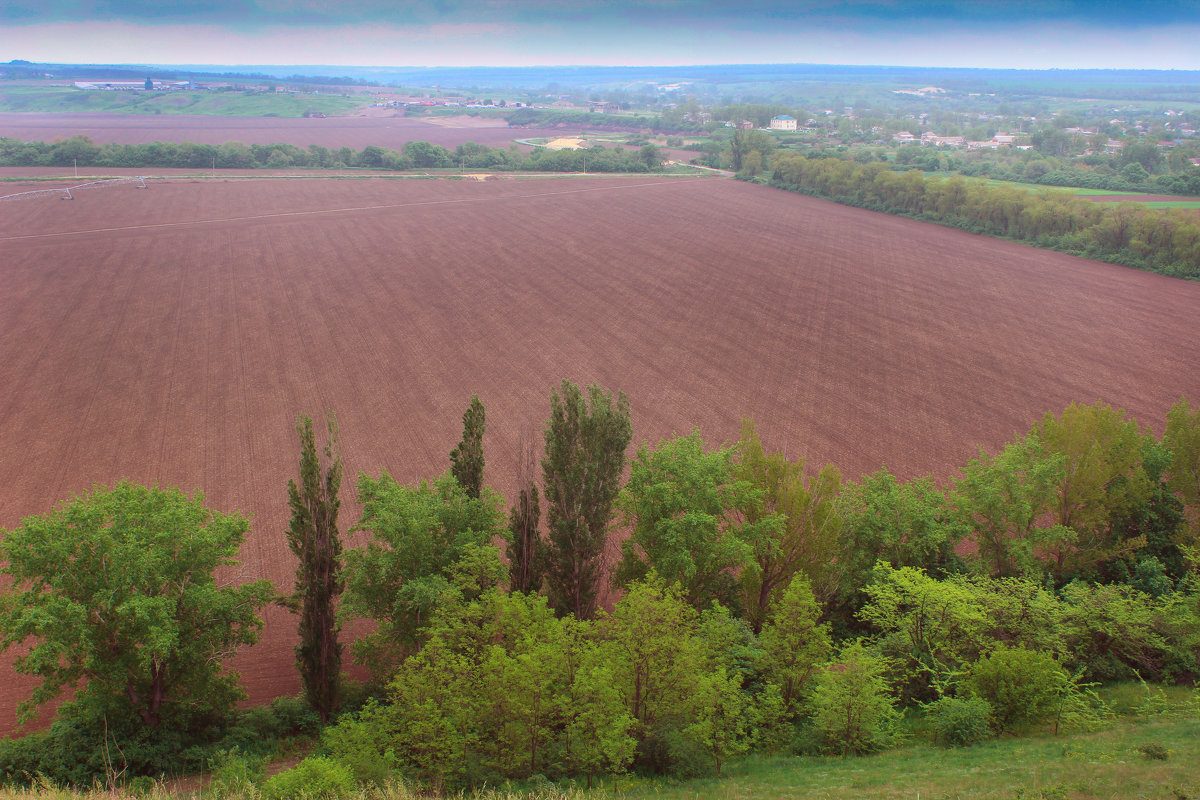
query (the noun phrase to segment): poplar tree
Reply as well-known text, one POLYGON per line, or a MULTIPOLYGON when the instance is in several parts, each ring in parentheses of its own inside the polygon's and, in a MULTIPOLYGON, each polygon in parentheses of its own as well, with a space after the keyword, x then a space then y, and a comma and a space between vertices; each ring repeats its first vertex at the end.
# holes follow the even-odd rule
POLYGON ((536 486, 530 485, 519 491, 518 503, 510 510, 508 544, 506 550, 509 566, 511 591, 523 593, 538 593, 543 579, 544 545, 539 536, 538 527, 540 519, 539 493, 536 486))
POLYGON ((509 591, 524 593, 538 593, 541 589, 545 570, 546 546, 540 535, 539 527, 541 515, 539 490, 535 484, 535 475, 538 462, 534 436, 522 433, 520 440, 520 455, 518 463, 518 478, 519 492, 517 502, 510 511, 506 554, 509 564, 509 591))
POLYGON ((482 441, 485 430, 485 409, 477 395, 473 395, 471 402, 463 417, 464 429, 462 439, 456 448, 451 451, 450 456, 452 474, 470 498, 476 500, 480 498, 483 481, 484 461, 482 441))
POLYGON ((615 403, 611 394, 596 386, 589 387, 587 399, 578 387, 564 379, 560 392, 552 389, 551 414, 545 432, 545 454, 542 464, 549 536, 547 574, 550 602, 558 614, 572 614, 579 619, 589 619, 594 615, 607 532, 625 463, 625 452, 632 438, 628 399, 620 392, 615 403))
POLYGON ((343 646, 338 640, 340 628, 336 614, 337 601, 343 590, 341 543, 337 525, 342 468, 341 459, 333 454, 337 431, 336 420, 331 413, 327 418, 328 442, 324 450, 326 467, 317 452, 312 418, 302 416, 296 427, 301 440, 300 487, 293 479, 288 483, 289 504, 292 514, 287 536, 289 547, 299 560, 293 594, 284 599, 285 605, 300 616, 299 631, 301 642, 296 648, 297 663, 308 702, 326 723, 338 706, 341 687, 341 665, 343 646))

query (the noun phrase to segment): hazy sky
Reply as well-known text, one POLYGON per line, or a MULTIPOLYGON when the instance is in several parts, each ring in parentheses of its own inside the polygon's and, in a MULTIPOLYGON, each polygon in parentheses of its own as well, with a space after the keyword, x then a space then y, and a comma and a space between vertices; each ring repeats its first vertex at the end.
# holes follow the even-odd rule
POLYGON ((78 63, 297 64, 415 66, 486 65, 667 65, 729 63, 809 63, 1033 68, 1121 68, 1200 69, 1200 0, 976 0, 745 0, 727 3, 693 0, 321 0, 0 0, 0 62, 18 58, 36 61, 78 63))

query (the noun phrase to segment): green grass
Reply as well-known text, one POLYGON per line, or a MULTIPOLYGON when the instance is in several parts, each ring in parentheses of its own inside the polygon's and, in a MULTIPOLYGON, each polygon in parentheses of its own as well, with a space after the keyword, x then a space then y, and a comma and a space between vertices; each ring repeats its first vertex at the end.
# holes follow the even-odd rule
MULTIPOLYGON (((628 776, 598 782, 594 791, 583 790, 582 785, 490 790, 467 796, 485 800, 721 800, 963 800, 1111 800, 1175 800, 1200 798, 1200 709, 1191 690, 1127 685, 1101 690, 1114 715, 1102 730, 1086 733, 996 739, 970 748, 944 749, 916 736, 905 747, 865 757, 754 757, 727 766, 723 778, 676 781, 628 776)), ((94 800, 131 797, 125 792, 73 793, 45 786, 32 790, 0 790, 0 800, 94 800)), ((344 800, 414 800, 427 796, 398 784, 356 793, 344 800)), ((188 788, 160 784, 147 796, 158 799, 196 796, 195 782, 188 788)), ((258 800, 258 791, 249 787, 222 800, 258 800)))
POLYGON ((834 757, 753 758, 730 767, 724 778, 676 783, 659 783, 631 777, 617 781, 607 792, 607 798, 660 798, 670 800, 777 798, 824 800, 913 800, 920 797, 962 800, 1011 800, 1015 797, 1084 800, 1092 798, 1169 799, 1200 797, 1200 719, 1187 719, 1165 717, 1139 723, 1124 723, 1103 732, 1065 736, 994 740, 971 748, 945 749, 923 743, 867 757, 845 759, 834 757), (1156 743, 1166 747, 1167 760, 1148 759, 1139 749, 1156 743))
POLYGON ((1181 200, 1179 201, 1149 201, 1142 204, 1148 207, 1158 209, 1200 209, 1200 200, 1181 200))
POLYGON ((99 112, 141 114, 181 114, 240 117, 300 117, 307 109, 329 114, 346 114, 363 105, 361 99, 334 95, 299 95, 259 92, 221 92, 197 91, 175 92, 126 92, 83 90, 65 87, 49 87, 8 86, 0 88, 0 111, 58 113, 99 112))

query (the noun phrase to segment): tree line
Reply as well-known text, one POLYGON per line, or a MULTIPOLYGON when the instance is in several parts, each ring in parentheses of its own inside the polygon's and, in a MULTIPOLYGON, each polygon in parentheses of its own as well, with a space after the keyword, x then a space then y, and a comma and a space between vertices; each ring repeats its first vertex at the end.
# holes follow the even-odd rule
POLYGON ((1153 209, 1137 203, 1098 204, 1066 193, 1028 191, 956 177, 926 176, 916 170, 896 172, 886 164, 875 162, 863 164, 834 158, 808 158, 795 154, 777 157, 769 182, 774 186, 862 207, 936 222, 978 233, 1013 239, 1090 258, 1142 268, 1177 277, 1200 278, 1200 217, 1194 211, 1153 209))
POLYGON ((593 146, 583 150, 551 150, 539 147, 525 153, 514 144, 508 148, 494 148, 471 142, 450 149, 425 141, 408 141, 398 150, 371 145, 359 150, 311 145, 307 148, 285 143, 262 145, 230 141, 219 145, 164 142, 95 145, 87 136, 77 136, 51 143, 32 142, 0 137, 0 166, 67 166, 125 168, 147 167, 196 169, 313 168, 332 169, 355 168, 400 171, 415 169, 455 168, 501 170, 529 170, 559 172, 644 172, 660 168, 663 162, 655 145, 648 145, 636 150, 614 147, 593 146))
POLYGON ((463 434, 443 475, 403 486, 384 471, 355 481, 366 545, 343 551, 338 516, 343 472, 335 418, 327 417, 325 447, 318 448, 312 419, 300 418, 298 476, 285 489, 292 515, 286 537, 298 564, 293 587, 283 595, 263 581, 220 586, 212 571, 232 564, 248 525, 243 517, 206 510, 201 497, 125 484, 95 491, 4 532, 0 552, 12 584, 0 603, 4 646, 25 645, 16 669, 42 679, 25 712, 80 686, 49 731, 0 745, 0 775, 15 783, 37 774, 86 784, 103 763, 95 742, 119 740, 132 774, 155 774, 217 750, 300 729, 320 738, 315 754, 265 792, 317 774, 378 783, 398 774, 436 791, 541 776, 586 778, 630 769, 679 775, 719 774, 726 763, 750 751, 860 753, 891 746, 902 739, 901 716, 922 713, 943 744, 970 744, 1001 733, 1095 726, 1105 715, 1090 687, 1119 679, 1193 682, 1200 674, 1200 413, 1183 399, 1169 411, 1161 438, 1102 402, 1048 414, 996 453, 981 452, 944 486, 930 476, 903 481, 885 468, 848 483, 837 470, 766 450, 750 419, 733 445, 711 446, 697 432, 639 446, 631 459, 632 423, 625 395, 564 382, 552 391, 540 459, 532 446, 523 456, 516 501, 509 507, 485 482, 485 408, 475 396, 463 416, 463 434), (249 717, 233 711, 237 676, 221 668, 226 655, 257 638, 259 608, 278 602, 299 615, 298 664, 308 716, 283 702, 249 717), (366 692, 342 678, 342 624, 362 617, 376 624, 348 650, 373 676, 366 692), (617 531, 627 534, 612 561, 617 531))

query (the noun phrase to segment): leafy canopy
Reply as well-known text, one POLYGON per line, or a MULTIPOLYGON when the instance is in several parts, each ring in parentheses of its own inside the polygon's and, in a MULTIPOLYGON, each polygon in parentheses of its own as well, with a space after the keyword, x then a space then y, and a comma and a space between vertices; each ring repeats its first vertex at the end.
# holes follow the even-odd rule
POLYGON ((218 568, 232 565, 249 524, 241 515, 226 515, 204 508, 202 493, 190 498, 179 491, 121 483, 112 488, 99 488, 44 515, 27 518, 14 530, 3 532, 0 555, 13 586, 0 602, 0 630, 5 648, 28 643, 30 649, 15 660, 16 671, 43 679, 20 711, 23 719, 68 688, 85 681, 75 698, 84 705, 134 715, 149 727, 182 722, 195 715, 227 712, 241 695, 236 674, 224 669, 221 662, 240 646, 256 642, 261 623, 256 611, 274 596, 270 581, 261 580, 238 586, 219 584, 213 574, 218 568))

